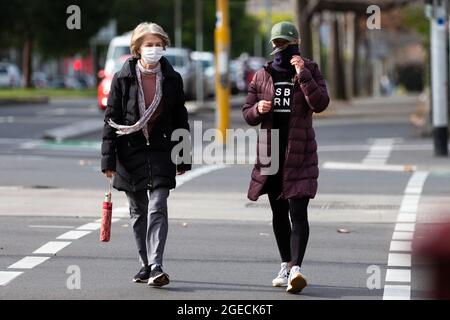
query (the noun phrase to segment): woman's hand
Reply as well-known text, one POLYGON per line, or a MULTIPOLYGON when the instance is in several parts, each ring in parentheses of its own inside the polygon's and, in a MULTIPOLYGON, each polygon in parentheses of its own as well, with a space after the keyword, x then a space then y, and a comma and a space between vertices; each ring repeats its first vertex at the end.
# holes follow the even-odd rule
POLYGON ((290 62, 296 69, 297 74, 300 74, 302 70, 303 70, 305 65, 304 61, 300 56, 296 55, 294 56, 293 56, 290 62))
POLYGON ((113 178, 116 174, 116 172, 114 171, 109 170, 105 171, 104 175, 108 178, 113 178))
POLYGON ((183 171, 177 171, 177 176, 180 176, 185 174, 187 172, 183 171))
POLYGON ((261 114, 265 114, 269 112, 270 111, 272 107, 272 102, 270 101, 262 100, 258 102, 258 112, 261 114))

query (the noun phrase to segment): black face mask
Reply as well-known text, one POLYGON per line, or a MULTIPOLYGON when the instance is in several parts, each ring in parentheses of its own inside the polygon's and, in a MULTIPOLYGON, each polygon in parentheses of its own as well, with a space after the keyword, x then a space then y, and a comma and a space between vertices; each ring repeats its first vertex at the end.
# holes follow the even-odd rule
POLYGON ((272 66, 276 71, 283 72, 289 72, 294 71, 295 73, 295 68, 290 62, 293 56, 296 55, 300 55, 299 45, 295 44, 291 44, 286 47, 287 48, 275 54, 274 59, 272 66))

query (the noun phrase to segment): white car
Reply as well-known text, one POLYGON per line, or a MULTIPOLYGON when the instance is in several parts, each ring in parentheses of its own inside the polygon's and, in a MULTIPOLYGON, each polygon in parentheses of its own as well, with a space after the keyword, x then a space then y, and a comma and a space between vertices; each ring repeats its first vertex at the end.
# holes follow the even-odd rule
POLYGON ((21 85, 21 75, 19 69, 16 65, 9 63, 0 63, 0 88, 11 88, 20 87, 21 85))
MULTIPOLYGON (((190 58, 189 50, 182 48, 167 48, 164 55, 169 61, 177 72, 179 72, 182 77, 187 98, 191 98, 195 95, 194 72, 194 67, 190 58)), ((131 55, 130 50, 130 46, 132 33, 130 32, 114 38, 110 43, 108 50, 104 72, 104 75, 112 77, 118 60, 119 59, 124 56, 131 55)))
POLYGON ((201 52, 195 51, 191 53, 191 59, 196 67, 194 71, 197 75, 197 67, 200 68, 203 79, 205 95, 207 97, 211 97, 215 95, 215 57, 213 53, 209 52, 201 52))

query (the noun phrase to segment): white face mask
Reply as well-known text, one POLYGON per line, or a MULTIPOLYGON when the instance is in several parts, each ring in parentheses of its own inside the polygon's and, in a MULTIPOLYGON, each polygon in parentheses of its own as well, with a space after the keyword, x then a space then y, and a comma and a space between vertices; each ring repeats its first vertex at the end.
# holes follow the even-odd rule
POLYGON ((150 64, 152 65, 158 63, 162 57, 164 53, 164 48, 162 47, 144 47, 142 48, 141 49, 141 57, 146 64, 150 64))

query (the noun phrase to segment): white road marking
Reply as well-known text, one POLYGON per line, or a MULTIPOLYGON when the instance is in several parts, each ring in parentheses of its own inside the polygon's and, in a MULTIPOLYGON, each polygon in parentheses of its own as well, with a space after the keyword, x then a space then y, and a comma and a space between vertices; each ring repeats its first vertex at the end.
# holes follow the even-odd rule
POLYGON ((384 293, 383 300, 410 300, 411 292, 411 287, 406 285, 386 285, 384 289, 384 293))
POLYGON ((226 165, 213 165, 209 166, 204 166, 188 172, 181 176, 177 176, 176 180, 177 184, 177 187, 180 187, 186 183, 194 179, 212 172, 215 171, 223 169, 227 167, 226 165))
POLYGON ((336 162, 326 162, 321 166, 325 169, 334 170, 344 170, 367 171, 376 171, 399 172, 409 172, 418 170, 416 166, 406 165, 389 165, 373 163, 362 164, 362 163, 337 162, 336 162))
POLYGON ((375 139, 366 158, 363 160, 363 164, 372 165, 382 165, 386 164, 388 160, 393 149, 394 144, 396 139, 375 139))
MULTIPOLYGON (((397 220, 390 247, 390 252, 388 258, 388 268, 386 278, 386 283, 397 282, 411 283, 411 261, 412 241, 414 237, 415 225, 422 191, 427 178, 430 174, 427 172, 415 172, 408 182, 404 195, 397 220), (393 269, 390 267, 400 267, 409 269, 393 269), (397 253, 399 252, 409 252, 407 253, 397 253)), ((411 300, 411 285, 400 286, 385 284, 384 291, 383 300, 411 300)))
POLYGON ((50 109, 42 111, 37 112, 36 114, 42 116, 61 116, 67 114, 67 110, 63 108, 60 108, 56 109, 50 109))
POLYGON ((70 231, 68 232, 63 234, 56 238, 59 240, 76 240, 80 239, 85 236, 91 233, 93 231, 70 231))
POLYGON ((8 117, 0 117, 0 123, 6 123, 10 124, 15 122, 15 117, 11 116, 6 116, 8 117))
POLYGON ((411 267, 411 254, 395 253, 390 253, 388 257, 388 266, 391 267, 411 267))
MULTIPOLYGON (((112 218, 111 222, 114 223, 120 221, 121 219, 116 218, 112 218)), ((102 221, 102 219, 98 219, 94 222, 99 223, 103 222, 102 221)))
POLYGON ((70 242, 60 242, 55 241, 53 242, 49 242, 44 245, 40 248, 33 252, 33 254, 44 254, 53 255, 55 254, 66 247, 72 243, 70 242))
POLYGON ((0 286, 5 286, 9 284, 10 282, 22 274, 24 272, 16 272, 4 271, 0 271, 0 286))
MULTIPOLYGON (((65 233, 57 238, 59 240, 77 240, 88 234, 101 228, 101 223, 102 219, 98 219, 94 222, 85 224, 73 230, 65 233)), ((177 177, 177 185, 180 186, 196 178, 214 171, 228 167, 225 165, 214 165, 212 166, 203 167, 189 172, 182 176, 177 177)), ((71 244, 73 242, 63 241, 52 241, 47 243, 32 253, 34 254, 53 255, 71 244)), ((49 257, 26 257, 12 265, 8 268, 17 269, 31 269, 51 258, 49 257)), ((5 286, 17 277, 23 273, 21 272, 8 272, 0 271, 0 285, 5 286)), ((68 226, 35 226, 37 225, 29 227, 40 228, 73 228, 68 226)), ((112 222, 113 223, 121 220, 113 217, 112 222)), ((128 211, 128 208, 119 208, 114 210, 124 210, 128 211)))
POLYGON ((403 232, 395 231, 393 235, 393 240, 413 240, 414 233, 412 232, 403 232))
MULTIPOLYGON (((357 152, 370 151, 372 146, 366 145, 353 145, 347 144, 349 145, 318 145, 318 152, 357 152)), ((402 145, 393 145, 393 151, 433 151, 433 144, 404 144, 402 145)))
POLYGON ((51 258, 49 257, 44 257, 28 256, 30 257, 26 257, 19 261, 8 267, 8 269, 32 269, 37 266, 43 263, 49 259, 51 258))
POLYGON ((20 150, 21 149, 28 150, 34 149, 43 144, 44 143, 40 140, 35 140, 31 141, 25 142, 19 145, 20 150))
MULTIPOLYGON (((65 241, 52 241, 47 243, 32 253, 34 254, 49 255, 45 257, 41 256, 29 256, 22 259, 8 267, 8 269, 32 269, 50 259, 52 254, 53 255, 71 244, 73 242, 65 241)), ((78 228, 82 229, 87 228, 87 230, 79 230, 81 231, 74 230, 67 232, 57 238, 59 240, 76 240, 81 238, 100 228, 101 218, 94 223, 88 223, 78 228)), ((0 271, 0 286, 5 286, 7 285, 24 272, 20 272, 0 271)), ((69 226, 49 226, 35 225, 29 227, 40 228, 74 228, 69 226)), ((112 223, 119 221, 121 219, 112 219, 112 223)))
POLYGON ((411 241, 397 241, 397 240, 391 242, 390 251, 409 252, 413 251, 412 250, 412 245, 411 241))
POLYGON ((413 223, 397 223, 395 227, 395 231, 413 232, 415 231, 415 224, 413 223))
POLYGON ((51 229, 72 229, 75 227, 73 226, 65 226, 47 225, 29 225, 29 228, 34 228, 51 229))
POLYGON ((398 217, 397 222, 402 223, 412 223, 416 222, 417 219, 416 214, 406 213, 408 214, 402 213, 398 215, 398 217))
POLYGON ((94 223, 88 223, 77 228, 76 230, 88 230, 92 231, 99 230, 101 227, 101 223, 97 223, 98 222, 94 223))
POLYGON ((386 273, 386 282, 411 282, 411 270, 407 269, 388 269, 386 273))

